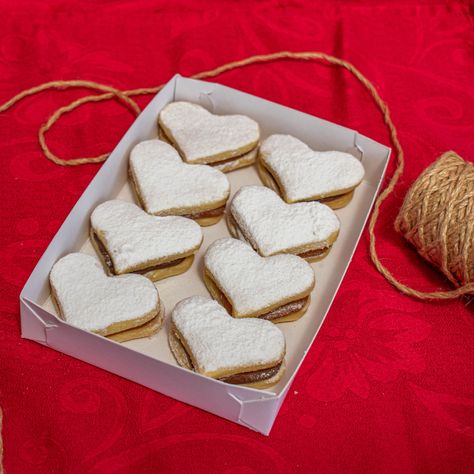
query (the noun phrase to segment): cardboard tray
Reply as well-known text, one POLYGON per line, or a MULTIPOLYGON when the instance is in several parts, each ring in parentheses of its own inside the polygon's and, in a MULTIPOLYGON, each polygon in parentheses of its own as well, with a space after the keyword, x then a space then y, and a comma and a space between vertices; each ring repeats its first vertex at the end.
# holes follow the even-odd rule
MULTIPOLYGON (((352 130, 224 86, 185 78, 177 75, 158 93, 129 129, 80 198, 42 256, 23 289, 20 296, 22 336, 122 376, 166 395, 208 411, 264 434, 269 433, 286 394, 329 309, 352 257, 383 177, 390 153, 390 149, 352 130), (177 366, 167 344, 168 317, 175 304, 182 299, 195 294, 208 295, 202 276, 203 256, 210 243, 218 238, 229 236, 224 219, 217 225, 203 228, 204 241, 189 272, 156 283, 165 306, 167 319, 165 327, 154 337, 119 343, 74 327, 59 319, 51 302, 48 276, 53 264, 64 255, 78 250, 95 254, 88 240, 89 216, 98 204, 117 197, 130 201, 134 200, 127 179, 128 155, 133 146, 139 142, 157 136, 157 116, 166 103, 183 100, 199 103, 216 114, 246 114, 260 123, 263 138, 273 133, 287 133, 297 137, 316 150, 338 150, 352 153, 363 161, 366 172, 365 177, 348 206, 336 212, 341 221, 341 232, 328 257, 313 265, 316 276, 316 285, 312 295, 312 302, 305 316, 296 322, 280 324, 287 341, 287 370, 279 384, 266 391, 228 384, 205 377, 177 366)), ((227 174, 233 193, 245 184, 261 184, 254 166, 227 174)))

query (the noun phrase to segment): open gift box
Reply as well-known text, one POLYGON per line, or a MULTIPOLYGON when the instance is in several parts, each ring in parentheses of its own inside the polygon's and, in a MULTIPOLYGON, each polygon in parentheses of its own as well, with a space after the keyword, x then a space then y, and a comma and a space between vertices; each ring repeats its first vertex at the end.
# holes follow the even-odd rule
MULTIPOLYGON (((154 98, 131 126, 78 201, 34 269, 20 296, 22 336, 112 372, 176 399, 198 407, 265 434, 269 433, 288 390, 328 311, 351 259, 382 180, 390 153, 390 149, 352 130, 230 88, 211 83, 189 79, 176 75, 154 98), (204 242, 190 270, 185 273, 156 283, 166 311, 166 324, 155 336, 121 343, 81 330, 58 318, 50 297, 49 273, 56 260, 71 252, 78 251, 95 254, 88 239, 90 214, 97 205, 107 200, 117 198, 134 201, 127 175, 129 151, 139 142, 157 136, 157 116, 166 103, 183 100, 200 104, 215 114, 246 114, 260 124, 263 138, 273 133, 287 133, 297 137, 316 150, 338 150, 352 153, 363 162, 366 174, 349 205, 336 211, 341 223, 340 234, 328 256, 313 266, 316 277, 316 285, 311 296, 312 302, 305 316, 298 321, 279 325, 287 340, 286 373, 276 386, 263 390, 229 384, 194 373, 177 365, 168 347, 167 336, 170 313, 176 303, 188 295, 209 295, 202 279, 203 256, 210 243, 219 238, 230 236, 224 219, 214 226, 203 228, 204 242)), ((233 194, 244 184, 261 184, 254 166, 228 173, 233 194)))

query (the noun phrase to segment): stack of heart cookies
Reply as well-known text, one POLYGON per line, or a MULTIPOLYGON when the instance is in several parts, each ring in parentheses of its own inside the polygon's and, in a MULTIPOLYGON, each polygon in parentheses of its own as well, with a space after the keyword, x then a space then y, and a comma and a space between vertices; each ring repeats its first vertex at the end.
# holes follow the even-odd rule
POLYGON ((226 203, 230 194, 230 185, 228 180, 222 172, 210 166, 202 165, 192 165, 182 161, 176 149, 161 140, 154 139, 139 143, 132 150, 130 155, 129 174, 137 199, 141 206, 147 213, 159 216, 177 215, 191 218, 203 226, 213 225, 221 219, 224 213, 226 203))
POLYGON ((159 117, 159 135, 161 139, 167 141, 175 147, 185 162, 191 164, 208 164, 224 172, 232 171, 253 164, 257 156, 257 147, 260 137, 260 131, 258 123, 246 116, 240 115, 232 115, 220 116, 211 113, 199 105, 187 102, 180 101, 170 103, 161 110, 159 117))
POLYGON ((163 323, 164 309, 157 290, 151 281, 144 276, 131 274, 113 278, 108 276, 99 261, 94 257, 81 253, 71 253, 62 258, 55 263, 50 273, 51 292, 59 313, 62 318, 73 325, 120 342, 140 337, 152 335, 160 329, 163 323))
POLYGON ((137 204, 116 199, 101 203, 91 212, 89 238, 98 258, 78 252, 69 254, 55 262, 50 274, 51 293, 59 314, 68 323, 118 342, 154 335, 164 324, 164 307, 159 294, 159 281, 185 272, 190 268, 203 241, 203 227, 215 225, 225 216, 230 236, 210 242, 204 254, 202 279, 211 297, 190 295, 171 310, 168 340, 170 349, 178 365, 223 382, 264 389, 277 383, 285 371, 286 341, 278 324, 298 321, 307 311, 315 284, 315 274, 311 264, 325 257, 337 239, 340 229, 340 221, 334 210, 348 204, 365 173, 361 163, 352 155, 338 151, 315 151, 291 135, 271 135, 260 144, 260 127, 253 119, 240 115, 217 116, 196 104, 181 101, 167 104, 158 116, 158 137, 137 143, 129 153, 129 180, 137 204), (229 204, 231 189, 226 173, 255 163, 263 185, 244 185, 237 190, 229 204))
POLYGON ((258 164, 257 168, 262 181, 265 185, 274 190, 288 203, 292 203, 304 201, 319 201, 335 209, 343 207, 349 203, 352 198, 354 190, 360 183, 364 176, 364 169, 360 161, 350 154, 338 151, 314 151, 303 142, 292 136, 278 134, 269 136, 263 143, 260 148, 258 164))

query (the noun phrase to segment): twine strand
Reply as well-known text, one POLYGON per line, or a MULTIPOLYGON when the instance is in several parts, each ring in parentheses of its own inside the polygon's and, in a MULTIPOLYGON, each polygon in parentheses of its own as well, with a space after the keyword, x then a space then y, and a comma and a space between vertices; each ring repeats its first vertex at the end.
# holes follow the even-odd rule
MULTIPOLYGON (((379 95, 374 85, 351 63, 342 59, 320 52, 296 52, 283 51, 274 53, 261 55, 255 55, 241 60, 230 62, 210 70, 195 74, 190 78, 199 79, 211 78, 231 70, 251 65, 283 60, 321 60, 344 68, 352 74, 368 91, 382 115, 384 123, 388 129, 390 137, 396 156, 396 167, 386 187, 379 195, 375 202, 372 214, 369 222, 370 256, 377 269, 392 285, 405 294, 422 299, 453 299, 465 294, 474 292, 474 283, 469 283, 453 290, 429 292, 419 291, 406 285, 399 281, 395 277, 381 262, 376 250, 376 242, 375 227, 380 214, 380 207, 387 197, 391 194, 404 170, 404 153, 398 138, 397 131, 390 115, 389 108, 379 95)), ((76 87, 87 88, 105 93, 98 95, 90 95, 76 100, 54 112, 40 128, 38 133, 40 147, 47 158, 59 165, 66 166, 74 166, 105 161, 109 154, 105 153, 95 157, 77 158, 69 160, 62 159, 53 154, 47 145, 45 135, 63 114, 69 113, 83 104, 108 100, 114 98, 138 115, 140 108, 130 97, 157 93, 162 88, 163 84, 155 87, 143 88, 121 91, 112 87, 90 81, 53 81, 21 92, 5 103, 0 106, 0 113, 5 111, 24 98, 48 89, 62 89, 70 87, 76 87)), ((443 273, 448 275, 449 271, 447 259, 447 245, 444 241, 440 264, 443 273)), ((426 202, 423 202, 424 209, 421 214, 426 215, 426 202)), ((421 241, 425 241, 422 228, 420 236, 421 241)), ((448 225, 444 218, 444 226, 448 225)), ((469 229, 473 230, 471 222, 469 229)), ((410 197, 414 193, 409 191, 410 197)))
MULTIPOLYGON (((142 111, 134 100, 128 97, 127 93, 113 87, 92 81, 80 80, 68 80, 66 81, 52 81, 22 91, 0 106, 0 113, 3 113, 25 98, 47 90, 65 90, 71 88, 83 88, 108 92, 100 96, 96 95, 88 96, 87 98, 79 99, 73 102, 80 105, 87 102, 97 102, 108 99, 115 98, 121 103, 132 111, 137 115, 142 111)), ((62 107, 54 112, 45 124, 41 125, 39 132, 39 140, 40 146, 43 152, 48 159, 57 164, 63 166, 73 166, 104 161, 109 156, 106 154, 92 158, 78 158, 70 160, 65 160, 58 157, 50 151, 46 143, 45 137, 45 133, 59 118, 64 113, 74 109, 70 106, 62 107)))

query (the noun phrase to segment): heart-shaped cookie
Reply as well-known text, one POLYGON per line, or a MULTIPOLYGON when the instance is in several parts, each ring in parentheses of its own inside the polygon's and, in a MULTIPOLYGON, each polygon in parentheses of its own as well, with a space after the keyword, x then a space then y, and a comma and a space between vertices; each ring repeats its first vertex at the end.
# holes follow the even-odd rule
POLYGON ((193 218, 195 215, 197 221, 206 217, 222 217, 230 191, 230 185, 228 179, 221 171, 205 165, 190 165, 183 162, 178 153, 172 146, 158 139, 154 139, 139 143, 132 150, 130 154, 130 175, 140 203, 147 213, 161 216, 172 215, 179 215, 193 218), (217 216, 208 214, 216 214, 216 210, 220 210, 217 216))
POLYGON ((192 262, 194 254, 200 246, 203 238, 200 226, 193 220, 177 216, 156 217, 148 214, 134 204, 120 200, 111 200, 101 204, 91 213, 91 241, 97 252, 104 262, 110 274, 120 274, 134 272, 143 273, 153 280, 164 278, 187 270, 192 262))
MULTIPOLYGON (((62 258, 55 263, 50 273, 50 282, 53 296, 62 318, 69 323, 82 329, 102 335, 109 335, 121 333, 145 325, 158 317, 162 320, 158 291, 151 281, 140 275, 125 275, 117 277, 110 277, 106 275, 100 262, 94 257, 81 253, 71 253, 62 258)), ((155 330, 159 329, 160 324, 155 330)))
POLYGON ((333 208, 341 207, 351 200, 353 189, 360 184, 364 175, 364 169, 360 161, 350 154, 337 151, 328 151, 322 152, 314 151, 304 143, 293 136, 276 134, 269 137, 262 143, 259 152, 259 163, 258 170, 263 182, 276 191, 289 203, 304 201, 320 200, 333 208))
POLYGON ((245 319, 234 319, 215 301, 207 297, 193 296, 180 301, 175 307, 171 315, 170 346, 179 364, 191 367, 200 374, 234 383, 262 383, 266 379, 274 378, 280 372, 285 352, 285 341, 283 333, 271 322, 253 318, 245 319), (260 372, 266 372, 263 377, 260 372))
POLYGON ((251 244, 254 249, 262 256, 268 256, 280 253, 292 253, 312 261, 320 258, 326 254, 332 244, 336 240, 340 226, 339 220, 333 210, 325 205, 318 202, 307 202, 292 204, 287 204, 272 190, 263 186, 243 186, 235 195, 229 207, 228 218, 229 229, 232 235, 251 244))
POLYGON ((293 321, 303 315, 309 303, 309 295, 314 286, 314 273, 310 265, 303 259, 294 255, 285 254, 268 257, 261 257, 247 244, 239 240, 228 238, 217 240, 210 245, 206 252, 204 260, 204 280, 212 296, 224 306, 233 317, 257 317, 275 322, 293 321))
POLYGON ((243 115, 225 115, 221 116, 212 114, 204 108, 196 104, 181 101, 170 103, 162 109, 159 116, 159 126, 166 137, 179 151, 184 160, 189 163, 214 163, 243 155, 256 147, 260 137, 259 125, 253 120, 243 115))

